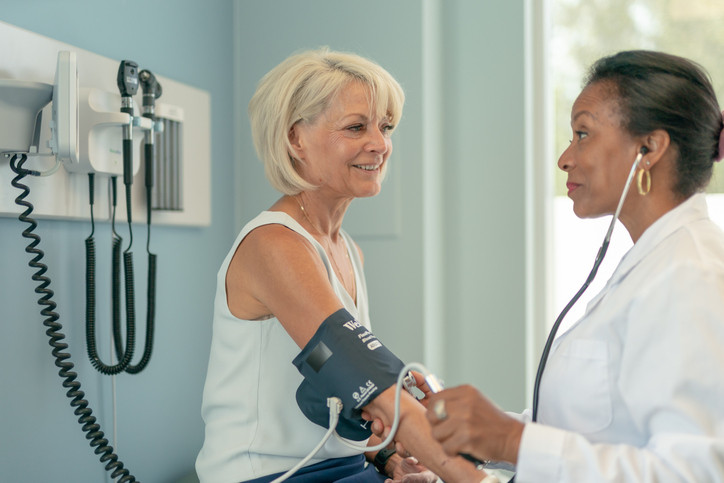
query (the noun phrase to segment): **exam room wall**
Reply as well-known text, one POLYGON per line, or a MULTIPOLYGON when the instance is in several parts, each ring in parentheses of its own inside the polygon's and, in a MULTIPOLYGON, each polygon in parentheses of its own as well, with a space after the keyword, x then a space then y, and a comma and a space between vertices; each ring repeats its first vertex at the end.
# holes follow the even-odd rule
MULTIPOLYGON (((232 3, 227 0, 122 0, 114 3, 91 0, 2 0, 0 7, 0 20, 34 32, 113 59, 131 59, 165 77, 208 91, 211 97, 212 215, 211 226, 189 228, 158 226, 153 229, 152 248, 159 256, 156 344, 150 364, 142 374, 117 376, 118 455, 136 477, 145 482, 174 482, 191 471, 204 435, 199 407, 210 342, 210 322, 216 271, 234 235, 232 202, 233 196, 232 55, 232 3)), ((0 218, 0 272, 3 282, 0 297, 0 482, 37 482, 54 481, 92 483, 111 481, 82 433, 66 397, 52 359, 36 301, 21 232, 24 227, 16 219, 0 218)), ((111 378, 97 374, 87 362, 84 337, 84 262, 83 241, 90 231, 88 223, 40 219, 39 229, 62 323, 84 391, 107 436, 112 436, 111 378)), ((137 271, 145 266, 142 243, 135 246, 137 271)), ((108 323, 107 313, 99 307, 99 325, 108 323)), ((144 314, 145 301, 137 294, 138 313, 144 314)), ((10 190, 9 179, 1 179, 0 190, 10 190)))
POLYGON ((525 259, 524 119, 524 1, 430 0, 370 0, 362 4, 325 0, 254 2, 235 0, 236 115, 238 128, 237 157, 236 223, 238 228, 279 197, 264 180, 263 169, 252 147, 246 108, 259 78, 292 52, 326 45, 335 50, 348 50, 372 58, 392 73, 406 92, 405 116, 396 130, 389 174, 382 189, 383 202, 355 200, 343 224, 364 251, 373 331, 405 361, 424 361, 449 384, 473 383, 506 409, 519 410, 525 406, 525 259))
MULTIPOLYGON (((157 343, 151 366, 142 375, 118 377, 118 442, 120 457, 142 481, 173 481, 190 470, 203 435, 199 409, 210 336, 208 321, 216 270, 238 228, 278 196, 265 183, 249 137, 245 108, 258 77, 294 50, 327 45, 335 49, 352 50, 377 60, 400 80, 408 96, 404 120, 395 139, 394 168, 384 189, 392 193, 393 215, 382 215, 391 224, 374 234, 378 213, 359 203, 346 224, 364 250, 374 329, 404 360, 431 360, 449 384, 471 381, 509 410, 523 406, 524 288, 523 213, 523 2, 431 1, 410 0, 365 2, 363 6, 328 0, 258 2, 175 0, 105 2, 85 1, 3 0, 0 20, 114 59, 131 58, 163 75, 212 93, 212 225, 207 228, 156 227, 153 238, 161 259, 157 343), (440 85, 423 82, 425 63, 432 61, 442 70, 440 85), (433 213, 424 211, 425 199, 441 192, 441 202, 433 213), (440 138, 438 154, 425 150, 424 134, 440 138), (423 303, 433 293, 442 318, 423 303), (424 105, 430 98, 440 105, 439 117, 424 105), (423 8, 434 8, 432 21, 423 19, 423 8), (444 237, 429 237, 430 222, 444 237), (427 273, 422 267, 433 262, 441 268, 427 273), (439 38, 430 45, 431 28, 439 38)), ((37 309, 18 221, 0 217, 0 272, 6 282, 0 294, 0 382, 0 481, 104 481, 105 473, 80 431, 60 385, 37 309)), ((85 361, 82 293, 67 287, 83 287, 82 243, 88 227, 76 222, 42 221, 40 229, 61 316, 84 390, 107 434, 112 423, 110 378, 97 375, 85 361)))

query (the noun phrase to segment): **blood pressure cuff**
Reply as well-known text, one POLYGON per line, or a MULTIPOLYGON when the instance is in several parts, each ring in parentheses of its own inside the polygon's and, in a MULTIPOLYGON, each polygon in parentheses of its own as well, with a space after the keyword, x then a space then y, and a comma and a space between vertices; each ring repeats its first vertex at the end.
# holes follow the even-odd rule
POLYGON ((369 423, 361 418, 361 408, 367 405, 386 389, 396 383, 399 373, 405 365, 346 310, 342 308, 325 319, 311 339, 293 362, 304 378, 296 393, 297 404, 309 420, 325 428, 329 428, 329 411, 326 398, 335 396, 341 399, 343 406, 336 432, 345 438, 357 441, 367 439, 372 431, 367 427, 369 423))

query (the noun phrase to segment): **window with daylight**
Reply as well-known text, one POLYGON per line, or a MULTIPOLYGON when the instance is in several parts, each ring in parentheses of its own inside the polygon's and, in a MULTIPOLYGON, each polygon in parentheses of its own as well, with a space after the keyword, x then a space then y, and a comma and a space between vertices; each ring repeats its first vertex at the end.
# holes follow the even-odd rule
MULTIPOLYGON (((580 90, 583 78, 589 65, 600 57, 622 50, 635 49, 659 50, 686 57, 701 64, 711 76, 720 103, 724 109, 724 63, 720 62, 724 47, 724 2, 720 0, 547 0, 550 16, 547 67, 550 73, 550 93, 555 122, 553 147, 557 156, 564 151, 571 137, 570 110, 580 90)), ((572 203, 566 196, 566 174, 556 168, 553 209, 553 261, 550 265, 554 281, 552 302, 557 315, 586 279, 610 222, 610 216, 591 220, 580 220, 573 214, 572 203)), ((632 242, 624 228, 619 223, 614 232, 608 253, 594 282, 566 318, 559 333, 582 316, 588 301, 601 289, 632 242)), ((716 164, 712 181, 707 191, 710 215, 724 229, 724 162, 716 164)))

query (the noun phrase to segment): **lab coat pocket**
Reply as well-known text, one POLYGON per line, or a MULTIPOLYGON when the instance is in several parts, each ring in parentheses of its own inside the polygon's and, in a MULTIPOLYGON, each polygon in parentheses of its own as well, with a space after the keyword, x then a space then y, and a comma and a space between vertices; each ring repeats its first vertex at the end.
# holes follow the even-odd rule
POLYGON ((567 421, 569 428, 585 434, 597 432, 607 427, 612 422, 612 405, 609 380, 609 354, 607 345, 605 341, 588 339, 579 339, 572 342, 562 354, 564 373, 562 380, 566 381, 565 407, 561 409, 563 416, 567 421))

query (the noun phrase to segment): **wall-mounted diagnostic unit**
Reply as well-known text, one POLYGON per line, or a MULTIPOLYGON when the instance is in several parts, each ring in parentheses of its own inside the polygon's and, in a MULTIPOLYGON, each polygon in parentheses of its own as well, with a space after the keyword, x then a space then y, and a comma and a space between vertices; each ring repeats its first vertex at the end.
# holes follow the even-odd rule
MULTIPOLYGON (((0 153, 27 150, 29 166, 42 172, 52 169, 57 159, 53 153, 53 148, 60 154, 62 167, 51 176, 29 178, 28 183, 33 190, 34 212, 38 218, 89 220, 87 172, 96 172, 98 185, 112 175, 122 175, 122 135, 118 137, 119 128, 130 116, 120 111, 121 95, 116 81, 121 59, 110 59, 5 23, 0 22, 0 91, 0 153), (59 124, 59 146, 52 148, 53 109, 60 109, 61 118, 73 115, 62 104, 77 108, 77 158, 66 155, 72 134, 73 122, 59 124), (57 54, 63 51, 74 54, 78 83, 77 100, 73 100, 74 90, 63 87, 70 81, 71 61, 64 63, 57 54), (58 103, 50 102, 54 91, 58 91, 58 103), (43 112, 31 114, 38 105, 43 112), (28 124, 33 126, 31 133, 26 132, 28 124)), ((158 126, 155 137, 155 183, 152 203, 154 224, 184 226, 207 226, 211 223, 210 168, 210 98, 207 92, 165 77, 150 66, 139 65, 139 71, 149 70, 162 87, 164 93, 155 101, 155 116, 158 126)), ((146 204, 143 165, 144 154, 143 141, 149 125, 143 118, 144 94, 141 84, 133 96, 134 186, 132 197, 135 222, 144 222, 146 204)), ((5 188, 0 190, 0 216, 16 217, 19 211, 14 201, 15 193, 5 188)), ((110 200, 104 188, 95 199, 97 220, 110 221, 110 200)), ((0 154, 0 179, 6 180, 12 177, 8 158, 0 154)), ((125 213, 118 211, 119 220, 125 220, 125 213)))
POLYGON ((88 222, 90 234, 85 240, 86 288, 86 334, 87 352, 93 367, 103 374, 140 373, 151 361, 154 334, 157 257, 150 249, 152 223, 199 226, 210 224, 210 107, 209 94, 155 74, 152 69, 128 59, 114 61, 0 22, 0 128, 0 216, 12 216, 28 226, 21 234, 29 241, 27 248, 40 305, 55 362, 72 407, 94 450, 114 479, 121 482, 137 481, 108 444, 88 404, 68 352, 50 285, 35 218, 60 218, 88 222), (102 360, 98 353, 96 337, 96 246, 94 237, 98 220, 107 221, 113 245, 106 256, 111 259, 111 318, 115 362, 102 360), (140 221, 145 224, 146 278, 146 334, 141 355, 134 358, 136 305, 133 225, 140 221), (116 216, 127 223, 126 240, 116 231, 116 216), (117 210, 118 198, 123 199, 123 209, 117 210), (119 182, 125 190, 119 196, 119 182), (109 188, 96 190, 98 184, 109 188))

